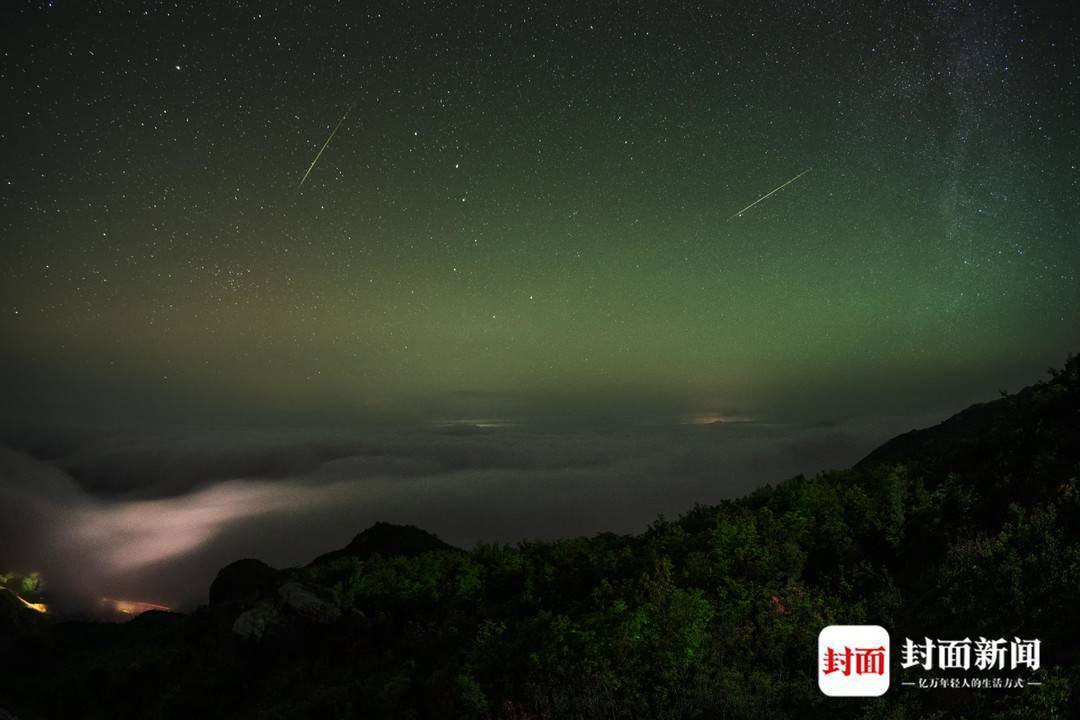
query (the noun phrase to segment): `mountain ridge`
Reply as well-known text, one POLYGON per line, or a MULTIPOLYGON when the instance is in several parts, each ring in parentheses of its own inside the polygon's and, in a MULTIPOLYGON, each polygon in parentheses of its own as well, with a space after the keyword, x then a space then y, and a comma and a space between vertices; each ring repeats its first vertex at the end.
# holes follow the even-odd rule
POLYGON ((1044 640, 1040 684, 1015 693, 963 690, 941 693, 889 692, 874 704, 859 705, 861 717, 947 718, 973 707, 987 718, 1067 717, 1080 715, 1080 629, 1071 619, 1080 596, 1080 360, 1070 357, 1062 370, 1014 395, 968 408, 936 426, 894 437, 849 469, 796 477, 713 506, 696 506, 676 520, 659 519, 643 532, 459 549, 416 527, 379 523, 303 567, 277 570, 251 559, 223 567, 211 589, 211 603, 188 616, 153 613, 125 625, 38 622, 11 633, 0 657, 0 704, 23 717, 127 717, 466 717, 504 720, 530 718, 832 718, 837 708, 816 690, 816 633, 828 624, 881 624, 899 637, 1032 637, 1044 640), (93 683, 59 681, 89 676, 93 683))

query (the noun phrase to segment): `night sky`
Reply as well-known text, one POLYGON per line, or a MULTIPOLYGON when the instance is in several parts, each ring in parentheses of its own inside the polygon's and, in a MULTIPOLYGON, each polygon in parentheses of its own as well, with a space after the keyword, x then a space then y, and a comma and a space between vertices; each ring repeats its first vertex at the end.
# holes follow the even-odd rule
MULTIPOLYGON (((723 418, 785 428, 843 424, 862 439, 798 436, 799 451, 772 473, 852 461, 885 433, 858 432, 860 417, 940 419, 970 403, 1029 384, 1080 347, 1080 60, 1078 15, 1066 5, 954 2, 670 3, 144 3, 55 1, 8 3, 3 12, 4 123, 0 129, 0 368, 4 426, 22 433, 8 444, 69 477, 92 497, 138 492, 151 471, 86 464, 86 438, 56 445, 43 428, 197 428, 203 444, 213 427, 410 427, 377 454, 418 462, 435 452, 399 438, 459 426, 512 433, 530 452, 499 467, 546 466, 541 457, 619 456, 593 429, 673 427, 723 418), (570 433, 541 441, 521 428, 570 433), (737 211, 804 173, 739 216, 737 211)), ((240 463, 151 495, 176 498, 213 480, 294 476, 294 465, 240 463)), ((657 494, 639 484, 621 491, 642 501, 626 514, 548 527, 548 532, 630 525, 656 513, 657 494)), ((491 465, 481 452, 437 467, 457 472, 491 465)), ((514 535, 508 527, 456 533, 459 539, 514 535)), ((695 436, 689 452, 731 456, 695 436)))

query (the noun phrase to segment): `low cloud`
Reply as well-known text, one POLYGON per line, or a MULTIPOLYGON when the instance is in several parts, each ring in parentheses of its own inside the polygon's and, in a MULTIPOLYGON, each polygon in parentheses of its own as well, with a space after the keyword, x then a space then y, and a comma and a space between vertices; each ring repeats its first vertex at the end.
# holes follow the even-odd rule
POLYGON ((561 432, 511 428, 464 432, 434 431, 366 434, 359 438, 340 433, 232 433, 69 435, 62 441, 0 448, 0 569, 42 572, 50 584, 53 602, 62 607, 92 610, 102 597, 147 601, 185 608, 205 601, 208 586, 219 567, 241 557, 258 557, 276 566, 303 564, 322 553, 345 545, 354 534, 378 520, 417 524, 457 545, 640 530, 660 513, 675 517, 696 502, 712 503, 797 474, 850 465, 887 437, 910 427, 908 420, 888 419, 812 427, 748 424, 561 432))

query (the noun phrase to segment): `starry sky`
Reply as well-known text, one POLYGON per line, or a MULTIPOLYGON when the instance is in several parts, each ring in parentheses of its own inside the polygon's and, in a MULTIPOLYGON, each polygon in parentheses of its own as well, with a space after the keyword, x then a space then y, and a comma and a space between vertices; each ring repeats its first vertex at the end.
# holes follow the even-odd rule
POLYGON ((217 568, 239 557, 259 557, 277 566, 304 563, 378 520, 419 524, 457 545, 641 529, 661 512, 671 515, 801 473, 849 465, 888 437, 1029 384, 1080 348, 1080 19, 1066 3, 924 2, 322 2, 13 2, 4 6, 0 156, 0 571, 44 572, 56 603, 94 613, 103 597, 189 607, 201 602, 217 568))
POLYGON ((249 423, 293 419, 637 421, 683 417, 823 419, 863 414, 943 411, 1031 381, 1080 345, 1080 241, 1077 13, 1065 6, 968 2, 764 3, 52 2, 6 6, 1 80, 5 95, 0 172, 0 331, 8 419, 138 421, 202 417, 249 423), (738 217, 735 212, 803 171, 808 173, 738 217), (300 180, 335 127, 337 131, 301 187, 300 180))

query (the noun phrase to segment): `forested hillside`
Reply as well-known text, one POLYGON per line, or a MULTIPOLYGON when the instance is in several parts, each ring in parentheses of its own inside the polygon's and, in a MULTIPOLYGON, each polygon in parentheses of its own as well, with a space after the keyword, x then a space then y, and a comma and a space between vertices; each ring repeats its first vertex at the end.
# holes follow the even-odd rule
POLYGON ((152 612, 123 625, 37 621, 5 601, 0 706, 22 718, 391 718, 834 718, 1053 718, 1080 717, 1080 488, 1080 360, 1074 358, 1045 381, 884 445, 852 469, 793 479, 718 506, 695 506, 679 519, 660 519, 638 536, 609 535, 460 551, 415 528, 377 524, 344 548, 303 567, 278 571, 252 560, 233 564, 218 574, 208 606, 189 616, 152 612), (828 624, 879 624, 890 630, 895 648, 904 636, 1042 638, 1041 685, 1014 690, 928 690, 894 685, 884 697, 866 700, 824 697, 816 685, 817 634, 828 624))

